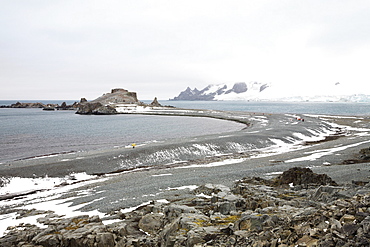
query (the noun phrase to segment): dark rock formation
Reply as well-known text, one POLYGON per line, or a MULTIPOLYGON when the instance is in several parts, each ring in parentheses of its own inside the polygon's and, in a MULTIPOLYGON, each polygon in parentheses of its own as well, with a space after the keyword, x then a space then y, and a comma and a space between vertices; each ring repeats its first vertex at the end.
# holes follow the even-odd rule
POLYGON ((56 106, 55 108, 58 110, 77 110, 78 106, 79 108, 79 103, 77 102, 75 102, 71 105, 67 105, 66 102, 64 102, 60 105, 62 106, 56 106))
POLYGON ((193 90, 192 90, 188 87, 187 89, 179 94, 180 95, 171 100, 204 100, 208 101, 209 100, 213 100, 215 93, 208 95, 202 95, 203 92, 209 89, 207 88, 206 88, 201 91, 200 91, 196 88, 193 90))
POLYGON ((260 92, 261 92, 268 88, 270 86, 268 84, 264 84, 260 86, 260 92))
POLYGON ((156 96, 153 101, 148 105, 150 106, 159 107, 163 107, 162 106, 158 101, 156 96))
POLYGON ((140 102, 138 101, 136 92, 129 92, 128 90, 117 88, 118 89, 113 89, 112 88, 111 93, 108 93, 104 94, 96 99, 91 101, 93 103, 99 102, 100 103, 103 105, 109 104, 112 103, 136 103, 140 102))
POLYGON ((78 104, 76 101, 75 103, 71 105, 67 105, 64 101, 60 107, 58 104, 46 104, 38 102, 36 103, 25 103, 17 102, 17 103, 9 105, 4 105, 0 106, 0 108, 43 108, 43 110, 52 111, 56 109, 59 110, 76 110, 78 106, 78 104))
POLYGON ((370 246, 370 186, 344 186, 340 187, 323 185, 305 189, 301 187, 270 187, 276 181, 259 178, 243 178, 235 183, 232 189, 222 185, 206 184, 198 187, 188 198, 179 199, 169 203, 153 202, 128 213, 112 212, 110 219, 118 219, 114 224, 104 225, 99 217, 80 216, 66 219, 49 212, 39 212, 35 210, 22 210, 19 217, 40 214, 48 214, 38 219, 39 223, 44 224, 48 228, 40 228, 34 225, 26 224, 8 228, 8 233, 0 239, 0 246, 25 246, 29 247, 44 246, 154 246, 293 246, 370 246))
POLYGON ((110 93, 104 94, 98 98, 89 102, 84 98, 81 99, 78 109, 76 113, 79 114, 94 114, 101 115, 112 114, 116 114, 117 112, 114 107, 110 106, 110 104, 125 103, 139 103, 137 96, 135 92, 130 92, 127 90, 118 88, 116 89, 112 89, 110 93))
POLYGON ((47 106, 43 108, 43 110, 48 111, 54 111, 55 109, 55 107, 54 107, 47 106))
POLYGON ((302 185, 337 185, 335 181, 333 181, 330 177, 325 174, 319 174, 313 173, 312 169, 307 168, 296 167, 292 168, 287 171, 283 172, 283 174, 278 176, 274 181, 275 186, 293 184, 293 186, 302 185))
POLYGON ((227 94, 228 94, 232 92, 238 93, 242 93, 247 91, 248 89, 246 83, 242 82, 238 82, 240 83, 235 83, 232 89, 229 90, 224 93, 227 94))
POLYGON ((11 108, 42 108, 46 107, 46 105, 42 103, 39 102, 35 103, 26 103, 16 102, 15 104, 11 104, 10 107, 11 108))
POLYGON ((359 158, 363 160, 370 160, 370 148, 363 148, 365 149, 361 149, 359 153, 360 153, 360 157, 359 158))
POLYGON ((108 105, 106 106, 103 105, 99 102, 94 103, 92 102, 86 102, 88 103, 80 104, 80 105, 77 112, 75 113, 80 114, 86 114, 103 115, 107 115, 116 114, 117 112, 114 108, 108 105))

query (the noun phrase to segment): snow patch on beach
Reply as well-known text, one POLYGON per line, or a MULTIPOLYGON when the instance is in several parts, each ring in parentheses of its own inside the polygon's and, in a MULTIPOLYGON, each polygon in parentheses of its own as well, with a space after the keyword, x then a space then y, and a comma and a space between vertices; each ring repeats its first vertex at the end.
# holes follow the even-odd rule
POLYGON ((145 202, 136 206, 123 209, 119 210, 123 213, 128 213, 133 211, 139 208, 140 207, 148 205, 152 202, 150 201, 146 202, 145 202))
MULTIPOLYGON (((341 129, 336 125, 329 122, 317 129, 305 128, 306 134, 299 132, 294 132, 291 136, 287 136, 282 139, 274 138, 268 138, 269 142, 273 144, 266 147, 256 150, 258 154, 254 155, 252 158, 264 157, 277 154, 288 152, 294 150, 298 150, 307 148, 308 146, 301 145, 307 142, 315 142, 323 140, 328 136, 335 134, 337 134, 338 129, 341 129)), ((287 114, 289 116, 296 117, 295 115, 291 115, 287 114)))
POLYGON ((187 186, 174 187, 170 188, 172 187, 169 187, 165 190, 183 190, 187 189, 191 191, 195 190, 195 189, 199 187, 196 185, 185 185, 187 186))
POLYGON ((198 149, 201 153, 211 154, 212 155, 216 155, 220 153, 215 150, 217 150, 217 146, 212 144, 193 144, 194 147, 198 149))
POLYGON ((268 126, 266 125, 270 122, 269 121, 266 116, 255 116, 249 119, 249 120, 253 121, 257 121, 261 123, 261 126, 268 126))
POLYGON ((284 153, 290 151, 294 149, 303 148, 300 146, 298 146, 294 143, 287 143, 282 140, 273 138, 268 139, 273 143, 275 144, 266 149, 275 154, 280 153, 284 153))
POLYGON ((157 177, 166 176, 170 176, 174 175, 171 173, 165 173, 167 174, 155 174, 151 176, 153 177, 157 177))
POLYGON ((348 145, 326 149, 309 152, 305 153, 310 155, 302 157, 289 160, 285 161, 287 163, 305 161, 313 161, 318 159, 324 156, 331 155, 332 155, 337 152, 342 151, 349 148, 358 146, 366 143, 370 143, 370 140, 366 141, 365 141, 348 145))
MULTIPOLYGON (((86 185, 107 180, 107 178, 99 178, 82 173, 76 173, 64 178, 15 178, 10 179, 9 183, 2 188, 2 195, 6 195, 10 193, 17 194, 24 192, 22 181, 28 183, 29 190, 36 190, 39 192, 19 197, 15 200, 2 200, 2 206, 12 206, 16 210, 34 210, 32 209, 47 211, 51 210, 56 214, 67 218, 82 215, 88 215, 90 216, 97 215, 102 218, 105 215, 96 210, 86 212, 84 211, 80 211, 80 209, 94 202, 104 199, 104 196, 86 203, 72 206, 72 199, 79 198, 88 195, 97 194, 97 191, 85 190, 76 191, 76 197, 71 197, 64 199, 59 199, 65 194, 72 190, 80 187, 86 185)), ((37 218, 43 217, 49 213, 45 213, 28 217, 19 217, 19 213, 12 213, 8 214, 4 214, 0 216, 0 238, 8 226, 14 226, 23 223, 28 223, 43 226, 37 223, 37 218)))
POLYGON ((160 165, 167 164, 172 164, 183 161, 187 157, 194 157, 217 156, 224 154, 220 150, 219 152, 220 147, 216 145, 208 143, 203 144, 193 144, 190 146, 183 146, 177 147, 170 149, 159 150, 153 153, 147 154, 143 156, 133 159, 122 159, 120 162, 120 168, 138 167, 145 164, 153 164, 151 165, 160 164, 160 165))
POLYGON ((85 174, 87 173, 71 173, 70 175, 62 178, 56 177, 49 177, 47 176, 39 178, 33 178, 13 177, 4 179, 4 186, 0 187, 0 196, 12 194, 23 193, 29 191, 47 190, 60 185, 73 183, 90 179, 97 177, 85 174))
POLYGON ((235 152, 242 153, 251 150, 255 148, 255 145, 247 143, 246 144, 242 144, 235 142, 227 142, 226 145, 229 150, 233 152, 235 152))
POLYGON ((226 159, 222 161, 214 162, 211 163, 197 164, 185 166, 174 168, 176 169, 180 169, 197 168, 208 168, 212 167, 228 165, 233 164, 240 163, 246 160, 246 158, 241 158, 237 159, 226 159))

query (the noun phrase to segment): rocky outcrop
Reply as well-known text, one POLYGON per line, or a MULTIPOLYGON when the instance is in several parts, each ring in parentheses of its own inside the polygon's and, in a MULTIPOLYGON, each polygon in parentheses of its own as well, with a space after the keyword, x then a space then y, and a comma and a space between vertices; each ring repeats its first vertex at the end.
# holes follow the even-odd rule
POLYGON ((86 102, 88 103, 81 104, 78 109, 77 114, 87 114, 102 115, 106 115, 115 114, 118 112, 111 106, 107 105, 105 106, 103 105, 99 102, 86 102))
POLYGON ((112 104, 117 104, 121 103, 130 104, 139 103, 136 92, 130 92, 127 90, 118 88, 113 90, 112 88, 111 93, 107 93, 96 99, 89 102, 84 98, 81 99, 78 109, 76 113, 79 114, 92 114, 101 115, 118 114, 112 104))
POLYGON ((210 86, 209 86, 204 89, 200 91, 196 88, 193 90, 188 87, 185 91, 181 92, 180 93, 180 94, 172 99, 170 100, 190 100, 197 101, 195 100, 206 101, 213 100, 216 93, 214 92, 208 94, 204 94, 204 92, 208 90, 210 86))
POLYGON ((313 173, 312 169, 306 168, 297 167, 290 169, 287 171, 283 172, 283 174, 278 176, 273 182, 275 186, 286 185, 291 185, 296 186, 300 185, 304 186, 308 186, 312 184, 315 185, 330 185, 337 186, 337 183, 330 178, 330 177, 325 174, 319 174, 313 173))
POLYGON ((365 148, 360 150, 359 154, 360 154, 359 158, 362 160, 370 160, 370 146, 369 148, 365 148))
POLYGON ((60 105, 56 104, 46 104, 38 102, 36 103, 25 103, 17 102, 14 104, 8 105, 4 105, 0 106, 0 108, 42 108, 45 110, 56 110, 54 109, 61 110, 76 110, 78 106, 78 104, 77 102, 73 102, 75 103, 71 105, 67 105, 66 102, 64 102, 60 105))
POLYGON ((156 96, 153 101, 148 105, 150 106, 159 107, 163 107, 162 106, 158 101, 156 96))
POLYGON ((35 103, 26 103, 16 102, 15 104, 11 104, 10 107, 11 108, 42 108, 46 107, 46 105, 42 103, 39 102, 35 103))
POLYGON ((228 94, 232 92, 238 93, 242 93, 247 91, 248 89, 247 84, 243 82, 238 82, 240 83, 235 83, 232 89, 226 91, 225 94, 228 94))
MULTIPOLYGON (((192 192, 194 196, 168 203, 160 202, 153 202, 128 213, 114 212, 108 217, 118 219, 114 224, 104 225, 99 217, 93 217, 83 216, 65 219, 51 213, 37 220, 48 228, 40 228, 34 225, 26 224, 14 227, 10 227, 8 233, 0 239, 0 246, 25 246, 29 247, 44 246, 181 246, 326 246, 370 246, 370 185, 360 186, 355 185, 341 186, 321 185, 324 180, 308 181, 309 186, 305 188, 301 186, 283 186, 275 184, 275 179, 269 180, 258 178, 243 178, 231 188, 221 185, 206 184, 200 186, 192 192)), ((21 215, 32 215, 38 212, 25 210, 21 215)), ((301 170, 310 173, 309 177, 321 177, 309 170, 301 170)), ((297 168, 288 173, 296 175, 297 168)), ((307 180, 300 180, 301 185, 307 180)))
POLYGON ((111 89, 111 93, 108 93, 104 94, 96 99, 91 101, 91 103, 96 103, 98 102, 104 105, 115 103, 139 103, 136 92, 130 92, 127 90, 119 88, 111 89))

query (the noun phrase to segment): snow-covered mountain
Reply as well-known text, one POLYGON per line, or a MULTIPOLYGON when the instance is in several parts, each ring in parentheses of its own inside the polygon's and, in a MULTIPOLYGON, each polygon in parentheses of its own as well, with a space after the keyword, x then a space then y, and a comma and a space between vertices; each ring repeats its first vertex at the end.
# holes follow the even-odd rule
POLYGON ((298 85, 297 87, 287 86, 276 86, 271 83, 249 82, 239 82, 235 83, 227 84, 210 85, 201 90, 188 88, 172 99, 173 100, 236 100, 259 101, 302 101, 325 102, 370 102, 370 95, 363 92, 359 89, 360 92, 356 93, 351 89, 339 83, 334 83, 329 85, 311 86, 298 85))

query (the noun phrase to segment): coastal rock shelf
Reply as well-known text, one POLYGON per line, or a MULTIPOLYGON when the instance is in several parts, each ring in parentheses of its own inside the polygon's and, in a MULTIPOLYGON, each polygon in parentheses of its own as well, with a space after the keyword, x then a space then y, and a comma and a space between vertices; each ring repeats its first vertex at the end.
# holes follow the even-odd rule
POLYGON ((316 174, 305 168, 294 168, 273 179, 268 180, 257 177, 245 178, 238 181, 230 188, 223 185, 205 184, 192 190, 192 196, 173 201, 161 200, 143 205, 130 212, 118 211, 112 212, 103 219, 96 217, 81 216, 70 218, 64 218, 51 211, 44 212, 32 210, 21 212, 21 217, 26 217, 30 215, 45 214, 37 220, 47 228, 26 224, 8 228, 7 234, 0 239, 0 245, 5 247, 16 246, 34 247, 39 246, 157 246, 347 246, 370 246, 370 188, 367 183, 339 186, 325 174, 316 174), (105 220, 110 220, 114 223, 103 225, 105 220))

